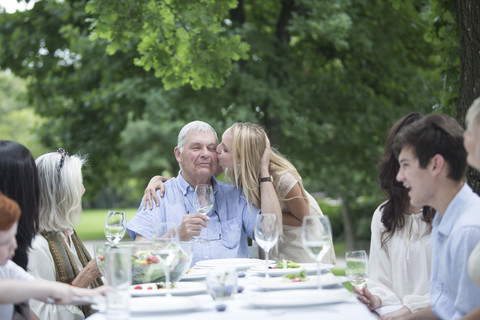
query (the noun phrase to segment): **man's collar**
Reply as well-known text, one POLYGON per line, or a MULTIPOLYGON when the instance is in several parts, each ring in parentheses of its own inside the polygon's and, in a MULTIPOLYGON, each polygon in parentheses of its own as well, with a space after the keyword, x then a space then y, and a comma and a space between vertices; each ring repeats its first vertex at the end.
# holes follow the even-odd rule
POLYGON ((473 191, 469 185, 466 182, 449 204, 443 216, 442 216, 437 212, 434 222, 437 220, 436 225, 437 223, 439 232, 445 236, 448 236, 451 232, 455 224, 459 217, 462 212, 458 211, 463 209, 463 205, 467 199, 473 191))
MULTIPOLYGON (((184 195, 186 195, 190 187, 191 189, 194 190, 194 189, 183 177, 181 174, 182 173, 181 169, 178 173, 177 180, 178 180, 178 184, 184 195)), ((214 196, 217 192, 217 181, 213 175, 211 177, 212 186, 214 191, 214 196)))

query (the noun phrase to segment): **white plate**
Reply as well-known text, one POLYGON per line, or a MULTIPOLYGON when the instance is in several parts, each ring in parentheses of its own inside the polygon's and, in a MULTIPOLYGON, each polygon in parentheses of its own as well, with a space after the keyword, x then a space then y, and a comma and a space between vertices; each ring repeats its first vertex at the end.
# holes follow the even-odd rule
POLYGON ((192 268, 185 274, 184 274, 180 280, 180 281, 197 280, 202 280, 206 278, 206 273, 209 271, 206 269, 200 269, 192 268))
MULTIPOLYGON (((206 292, 206 287, 205 283, 193 282, 176 282, 174 288, 170 289, 170 293, 173 295, 190 295, 202 293, 206 292)), ((147 289, 150 287, 156 288, 156 286, 153 282, 148 284, 132 285, 130 288, 130 292, 133 298, 134 297, 157 296, 166 294, 165 289, 147 289), (142 289, 133 289, 138 286, 142 286, 142 289)))
MULTIPOLYGON (((258 259, 242 258, 233 258, 231 259, 215 259, 199 261, 195 264, 196 268, 204 268, 227 267, 236 267, 237 271, 241 270, 245 270, 256 265, 261 264, 265 264, 265 260, 258 259)), ((272 259, 269 263, 275 263, 272 259)))
MULTIPOLYGON (((307 274, 316 274, 317 270, 316 263, 297 263, 301 267, 299 268, 276 269, 269 269, 268 274, 272 276, 283 276, 288 273, 296 273, 302 270, 306 270, 307 274)), ((248 271, 254 272, 256 273, 265 274, 265 265, 258 265, 251 267, 248 271)), ((321 264, 320 266, 321 270, 327 269, 331 269, 335 265, 327 264, 321 264)))
POLYGON ((169 312, 190 311, 201 307, 200 301, 194 297, 173 297, 169 298, 165 297, 143 297, 139 298, 130 299, 130 311, 133 313, 141 313, 164 312, 169 312))
MULTIPOLYGON (((256 285, 257 289, 262 290, 284 290, 307 289, 311 289, 319 287, 317 282, 318 276, 308 276, 307 281, 297 282, 293 282, 288 279, 281 277, 277 277, 268 279, 264 279, 260 281, 256 281, 256 285)), ((322 288, 326 288, 334 286, 340 284, 340 279, 337 279, 333 274, 329 273, 330 274, 325 274, 320 277, 322 288)))
POLYGON ((253 292, 244 298, 247 303, 258 308, 268 308, 277 307, 281 308, 290 307, 299 307, 303 306, 327 304, 334 303, 349 302, 354 300, 354 296, 344 288, 338 289, 322 290, 314 289, 298 290, 278 291, 255 293, 253 292))

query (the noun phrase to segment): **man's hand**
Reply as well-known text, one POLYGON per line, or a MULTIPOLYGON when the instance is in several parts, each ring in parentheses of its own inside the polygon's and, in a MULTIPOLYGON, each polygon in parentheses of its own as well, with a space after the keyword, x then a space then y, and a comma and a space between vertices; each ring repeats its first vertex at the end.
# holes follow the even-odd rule
POLYGON ((147 203, 151 211, 153 207, 152 197, 155 202, 157 207, 158 206, 160 205, 159 200, 156 194, 156 190, 159 189, 160 191, 160 196, 163 197, 165 190, 164 182, 170 179, 162 176, 155 176, 153 177, 152 177, 147 186, 144 192, 145 196, 144 195, 143 210, 146 210, 147 205, 147 203))
POLYGON ((199 213, 191 213, 193 214, 188 214, 183 217, 182 222, 178 229, 179 235, 181 241, 189 241, 194 236, 199 236, 203 228, 208 226, 206 222, 211 219, 207 216, 199 213))
POLYGON ((381 307, 382 303, 381 299, 376 295, 374 295, 365 287, 364 287, 360 289, 354 287, 354 291, 357 295, 357 298, 363 303, 371 310, 374 310, 380 307, 381 307))

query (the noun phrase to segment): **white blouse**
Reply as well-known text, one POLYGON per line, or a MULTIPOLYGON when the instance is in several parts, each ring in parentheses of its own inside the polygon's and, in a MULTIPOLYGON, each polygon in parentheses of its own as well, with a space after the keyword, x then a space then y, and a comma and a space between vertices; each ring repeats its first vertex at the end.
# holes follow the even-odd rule
POLYGON ((371 225, 371 239, 369 263, 368 267, 370 280, 367 285, 370 291, 381 298, 382 306, 395 305, 405 305, 412 313, 429 306, 430 302, 429 291, 429 283, 431 268, 431 226, 422 219, 422 213, 405 215, 405 226, 400 230, 396 230, 392 238, 382 248, 382 232, 386 229, 381 221, 382 211, 379 205, 374 214, 371 225))
MULTIPOLYGON (((54 262, 47 240, 41 235, 37 234, 32 243, 32 248, 29 252, 29 261, 27 269, 29 273, 37 278, 52 281, 56 281, 56 272, 54 262)), ((43 303, 43 302, 35 300, 30 300, 30 306, 33 311, 40 319, 76 320, 85 319, 83 312, 77 307, 73 305, 59 305, 43 303)), ((70 235, 74 234, 72 229, 69 233, 69 242, 66 239, 65 235, 61 233, 63 238, 75 258, 78 269, 79 270, 83 269, 70 235)))
MULTIPOLYGON (((8 260, 5 264, 0 266, 0 280, 4 280, 8 279, 17 280, 33 281, 36 279, 32 275, 28 274, 25 270, 10 260, 8 260)), ((5 304, 0 304, 0 319, 12 319, 14 309, 14 305, 10 303, 5 304)), ((2 295, 8 293, 2 292, 2 295)), ((34 301, 33 299, 29 301, 34 301)))
MULTIPOLYGON (((302 232, 302 228, 293 226, 283 225, 283 234, 279 239, 277 244, 272 250, 269 259, 278 260, 286 259, 296 262, 315 262, 315 260, 311 257, 303 246, 301 234, 302 232)), ((283 200, 298 181, 295 178, 289 171, 283 171, 276 174, 273 178, 278 194, 280 201, 282 212, 290 212, 285 200, 283 200)), ((306 191, 307 198, 309 205, 309 213, 311 216, 316 215, 323 215, 323 214, 316 200, 306 191)), ((325 256, 322 260, 323 263, 334 264, 336 262, 334 250, 332 242, 330 251, 325 256)))

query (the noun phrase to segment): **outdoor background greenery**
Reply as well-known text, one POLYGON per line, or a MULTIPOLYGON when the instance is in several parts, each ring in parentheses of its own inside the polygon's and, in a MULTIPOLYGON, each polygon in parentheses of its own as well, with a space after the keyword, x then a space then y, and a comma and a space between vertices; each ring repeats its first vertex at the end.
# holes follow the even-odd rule
POLYGON ((290 159, 302 175, 307 190, 320 196, 322 210, 331 217, 335 237, 350 249, 369 241, 369 225, 374 209, 384 200, 377 179, 377 164, 382 155, 385 137, 391 125, 408 111, 441 112, 456 116, 460 77, 460 49, 455 5, 464 2, 441 0, 226 0, 166 1, 144 0, 40 0, 30 10, 10 14, 0 13, 0 138, 18 141, 30 149, 35 156, 62 147, 70 152, 88 155, 89 161, 83 172, 86 189, 83 208, 136 208, 148 181, 155 174, 174 176, 179 169, 172 152, 179 129, 187 122, 198 119, 210 122, 219 135, 234 122, 245 121, 260 123, 267 129, 272 144, 290 159), (339 202, 330 206, 328 198, 339 202))

